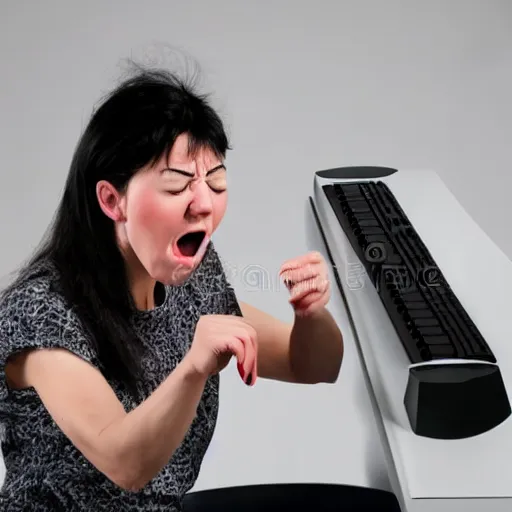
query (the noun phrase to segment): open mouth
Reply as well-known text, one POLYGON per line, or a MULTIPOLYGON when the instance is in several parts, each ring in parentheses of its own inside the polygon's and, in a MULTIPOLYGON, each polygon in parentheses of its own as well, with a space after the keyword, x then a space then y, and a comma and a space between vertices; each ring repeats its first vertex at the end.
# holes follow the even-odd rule
POLYGON ((206 235, 206 231, 196 231, 187 233, 181 237, 177 241, 176 246, 181 255, 187 257, 194 257, 202 243, 206 235))

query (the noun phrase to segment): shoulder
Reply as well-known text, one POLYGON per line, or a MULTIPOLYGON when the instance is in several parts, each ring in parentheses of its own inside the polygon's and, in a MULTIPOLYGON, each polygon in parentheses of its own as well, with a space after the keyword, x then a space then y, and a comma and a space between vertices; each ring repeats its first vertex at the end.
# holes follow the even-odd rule
POLYGON ((17 324, 37 315, 43 305, 45 309, 52 309, 52 303, 50 290, 52 285, 52 273, 50 268, 42 265, 38 265, 27 269, 19 276, 15 280, 2 294, 0 301, 0 335, 10 328, 17 324))
POLYGON ((32 267, 27 270, 9 287, 0 300, 0 334, 10 326, 24 322, 38 322, 51 320, 51 314, 58 315, 66 314, 67 308, 62 297, 57 291, 58 276, 54 268, 49 265, 40 264, 32 267))
POLYGON ((7 358, 13 354, 31 348, 65 348, 77 353, 86 359, 92 362, 94 355, 88 344, 83 330, 77 316, 59 291, 57 270, 49 264, 40 264, 29 269, 9 287, 0 300, 0 365, 5 364, 7 358))

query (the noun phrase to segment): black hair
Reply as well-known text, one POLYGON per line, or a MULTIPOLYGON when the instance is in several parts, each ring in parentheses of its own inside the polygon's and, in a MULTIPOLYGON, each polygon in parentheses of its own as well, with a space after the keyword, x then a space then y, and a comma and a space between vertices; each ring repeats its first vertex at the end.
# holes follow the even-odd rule
POLYGON ((143 353, 143 345, 132 328, 130 314, 135 306, 129 287, 125 263, 116 241, 113 221, 101 211, 96 194, 96 185, 99 180, 107 180, 120 191, 124 190, 132 176, 145 166, 155 163, 162 156, 169 153, 177 137, 184 133, 188 134, 191 153, 206 146, 222 158, 230 148, 228 139, 220 117, 209 104, 207 96, 199 94, 191 83, 166 70, 146 70, 138 66, 135 73, 123 81, 104 98, 94 113, 79 140, 73 156, 62 197, 53 221, 39 248, 18 273, 17 278, 4 293, 16 286, 36 263, 48 262, 58 269, 59 286, 67 302, 76 312, 101 363, 103 374, 122 383, 137 397, 140 374, 140 359, 143 353))

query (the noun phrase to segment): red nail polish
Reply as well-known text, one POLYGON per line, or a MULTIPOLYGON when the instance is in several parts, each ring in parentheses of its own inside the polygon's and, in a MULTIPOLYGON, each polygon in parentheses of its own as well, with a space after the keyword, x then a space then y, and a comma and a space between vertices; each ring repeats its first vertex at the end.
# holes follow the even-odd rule
POLYGON ((244 370, 243 365, 241 363, 237 363, 237 368, 240 376, 245 382, 244 370))

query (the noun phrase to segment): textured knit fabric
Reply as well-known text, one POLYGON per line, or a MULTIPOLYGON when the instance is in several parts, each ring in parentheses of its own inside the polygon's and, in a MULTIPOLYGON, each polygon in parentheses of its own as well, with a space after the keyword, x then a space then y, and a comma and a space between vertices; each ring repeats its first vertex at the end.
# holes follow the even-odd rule
MULTIPOLYGON (((114 484, 94 467, 73 445, 57 426, 33 389, 14 391, 6 385, 4 370, 5 362, 9 355, 30 347, 64 347, 100 369, 102 368, 90 346, 78 319, 55 290, 56 272, 48 269, 34 269, 33 275, 15 290, 0 306, 0 420, 3 431, 2 449, 6 468, 6 478, 0 493, 0 510, 4 512, 89 511, 162 511, 171 512, 181 510, 181 498, 194 484, 215 428, 218 408, 219 376, 213 376, 208 381, 198 408, 198 413, 181 445, 164 469, 139 492, 125 491, 114 484)), ((144 377, 141 388, 146 397, 169 375, 189 349, 199 316, 209 314, 241 314, 233 290, 227 280, 216 252, 211 243, 202 263, 185 284, 177 287, 166 287, 165 300, 152 311, 133 311, 133 324, 149 351, 143 362, 144 377)), ((127 412, 137 405, 119 383, 110 381, 111 386, 127 412)))

